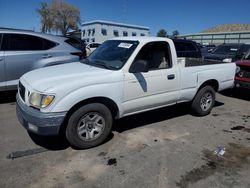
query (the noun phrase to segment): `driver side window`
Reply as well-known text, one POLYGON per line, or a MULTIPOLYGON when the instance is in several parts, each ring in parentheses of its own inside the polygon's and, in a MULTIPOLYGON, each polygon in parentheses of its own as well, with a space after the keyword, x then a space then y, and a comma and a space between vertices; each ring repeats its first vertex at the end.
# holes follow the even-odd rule
POLYGON ((142 60, 147 62, 149 71, 152 70, 164 69, 173 67, 172 66, 171 59, 171 55, 169 45, 167 42, 153 42, 146 44, 140 51, 133 62, 135 62, 139 60, 142 60))

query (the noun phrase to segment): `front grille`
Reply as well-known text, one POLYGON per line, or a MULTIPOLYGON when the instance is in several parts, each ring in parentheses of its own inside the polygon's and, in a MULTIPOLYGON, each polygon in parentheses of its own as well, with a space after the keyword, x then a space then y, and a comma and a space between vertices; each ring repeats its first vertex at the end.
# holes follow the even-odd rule
POLYGON ((250 67, 248 66, 240 66, 240 70, 242 70, 238 73, 238 77, 245 78, 250 78, 250 67))
POLYGON ((241 71, 238 73, 238 77, 245 78, 250 78, 250 72, 245 71, 241 71))
POLYGON ((19 84, 19 93, 21 97, 23 100, 24 102, 25 100, 25 88, 21 83, 20 81, 19 84))

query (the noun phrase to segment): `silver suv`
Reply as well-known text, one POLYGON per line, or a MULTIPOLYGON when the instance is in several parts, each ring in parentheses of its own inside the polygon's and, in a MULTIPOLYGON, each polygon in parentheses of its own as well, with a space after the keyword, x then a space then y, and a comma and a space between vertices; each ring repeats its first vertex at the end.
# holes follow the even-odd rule
POLYGON ((85 44, 79 39, 70 37, 71 38, 50 35, 38 33, 30 31, 19 30, 11 29, 0 29, 0 91, 8 90, 12 90, 16 89, 18 82, 19 78, 25 73, 34 69, 55 65, 74 62, 78 61, 86 56, 85 44))

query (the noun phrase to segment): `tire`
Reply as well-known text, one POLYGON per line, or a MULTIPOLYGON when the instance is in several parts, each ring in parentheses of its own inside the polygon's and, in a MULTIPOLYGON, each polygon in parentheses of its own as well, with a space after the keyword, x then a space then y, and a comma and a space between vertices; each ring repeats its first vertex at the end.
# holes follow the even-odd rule
POLYGON ((215 92, 213 88, 214 87, 209 86, 205 86, 199 90, 193 100, 191 106, 191 111, 193 115, 202 116, 208 115, 211 111, 214 105, 215 101, 215 92))
POLYGON ((81 149, 85 149, 93 147, 98 145, 104 142, 105 140, 109 135, 111 131, 113 122, 113 118, 111 113, 109 109, 104 105, 99 103, 92 103, 84 106, 80 108, 73 113, 69 119, 68 124, 66 128, 66 137, 70 144, 75 147, 81 149))

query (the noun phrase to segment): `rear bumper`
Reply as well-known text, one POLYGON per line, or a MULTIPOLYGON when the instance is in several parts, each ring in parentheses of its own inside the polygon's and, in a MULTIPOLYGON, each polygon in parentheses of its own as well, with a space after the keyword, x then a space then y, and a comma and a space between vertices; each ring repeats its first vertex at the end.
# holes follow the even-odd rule
POLYGON ((250 89, 250 82, 246 82, 237 80, 235 80, 235 87, 237 88, 242 87, 240 88, 245 88, 250 89))
POLYGON ((66 114, 66 112, 54 113, 43 113, 24 104, 19 97, 19 93, 16 96, 16 102, 17 100, 16 107, 16 112, 18 119, 22 126, 26 128, 26 129, 39 135, 55 135, 59 134, 59 131, 62 124, 65 118, 66 114))

